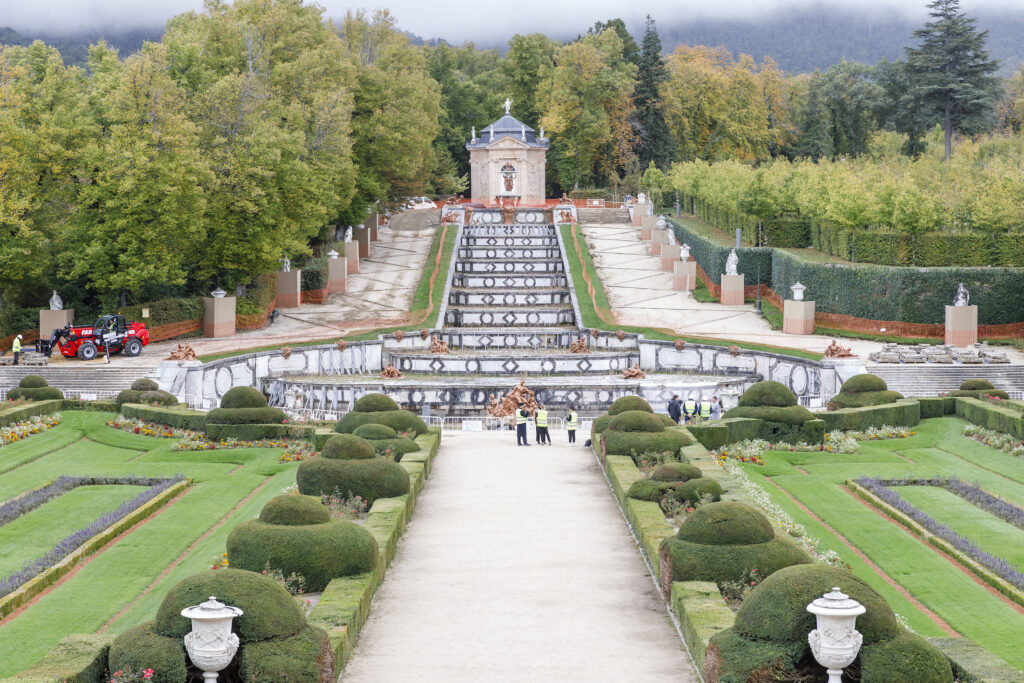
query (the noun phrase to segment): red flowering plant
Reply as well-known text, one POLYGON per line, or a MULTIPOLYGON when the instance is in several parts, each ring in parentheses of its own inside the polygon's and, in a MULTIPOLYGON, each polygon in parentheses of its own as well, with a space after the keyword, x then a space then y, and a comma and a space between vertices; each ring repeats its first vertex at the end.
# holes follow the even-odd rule
POLYGON ((133 683, 152 680, 155 672, 151 667, 144 670, 136 670, 132 668, 122 668, 110 674, 109 683, 133 683))

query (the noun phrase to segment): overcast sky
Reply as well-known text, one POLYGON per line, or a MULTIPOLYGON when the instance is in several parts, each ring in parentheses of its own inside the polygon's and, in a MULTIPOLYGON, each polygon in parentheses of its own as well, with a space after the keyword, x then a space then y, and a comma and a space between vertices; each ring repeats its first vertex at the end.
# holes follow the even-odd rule
MULTIPOLYGON (((330 17, 339 17, 350 7, 387 7, 396 17, 401 28, 425 38, 442 37, 452 41, 505 39, 517 32, 541 31, 550 35, 577 34, 598 20, 621 16, 634 29, 649 12, 658 22, 669 23, 687 17, 755 17, 784 6, 819 4, 814 0, 722 0, 715 2, 688 0, 649 0, 642 2, 623 0, 519 0, 515 2, 467 2, 463 0, 392 0, 366 4, 341 0, 320 0, 330 17), (489 10, 490 6, 497 8, 497 17, 489 10), (464 14, 470 6, 473 14, 464 14)), ((18 30, 65 34, 79 29, 89 31, 108 27, 117 29, 160 26, 171 16, 190 9, 201 10, 203 0, 0 0, 0 26, 6 25, 18 30)), ((832 0, 831 4, 855 8, 869 7, 895 9, 912 16, 923 16, 925 0, 832 0)), ((1022 0, 963 0, 962 5, 967 12, 983 8, 1021 8, 1022 0)))

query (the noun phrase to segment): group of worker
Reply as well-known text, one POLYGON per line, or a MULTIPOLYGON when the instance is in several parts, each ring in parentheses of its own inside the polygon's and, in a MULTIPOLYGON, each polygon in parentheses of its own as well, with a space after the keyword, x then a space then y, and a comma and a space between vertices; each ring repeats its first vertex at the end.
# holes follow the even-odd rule
POLYGON ((668 404, 668 414, 675 423, 688 423, 700 420, 718 419, 721 409, 717 396, 709 398, 703 397, 698 402, 691 393, 685 401, 681 401, 678 395, 674 395, 668 404))
MULTIPOLYGON (((536 429, 536 440, 538 444, 551 445, 550 435, 548 429, 548 412, 544 404, 538 404, 534 417, 536 429)), ((531 417, 525 403, 521 402, 515 413, 515 420, 518 446, 529 446, 527 435, 527 424, 531 417)), ((575 436, 579 422, 579 418, 574 406, 570 406, 564 422, 568 433, 568 443, 576 443, 575 436)))

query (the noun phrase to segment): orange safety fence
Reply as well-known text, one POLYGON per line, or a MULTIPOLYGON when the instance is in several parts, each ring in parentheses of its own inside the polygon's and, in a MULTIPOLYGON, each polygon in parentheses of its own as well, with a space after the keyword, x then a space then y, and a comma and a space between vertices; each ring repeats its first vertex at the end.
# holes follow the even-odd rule
POLYGON ((577 235, 577 224, 571 225, 571 233, 573 240, 575 250, 581 266, 581 271, 583 279, 587 287, 587 293, 592 303, 594 310, 601 321, 612 326, 616 324, 613 313, 608 309, 599 306, 596 299, 596 291, 589 273, 586 262, 583 255, 581 245, 577 235))

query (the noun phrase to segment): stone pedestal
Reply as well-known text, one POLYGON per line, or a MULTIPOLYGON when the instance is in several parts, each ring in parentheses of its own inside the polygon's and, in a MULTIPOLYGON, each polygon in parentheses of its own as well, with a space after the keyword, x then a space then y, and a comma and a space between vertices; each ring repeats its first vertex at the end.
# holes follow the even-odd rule
POLYGON ((649 241, 652 237, 653 231, 656 230, 657 216, 641 216, 641 241, 649 241))
POLYGON ((665 231, 656 229, 652 231, 650 247, 650 254, 654 256, 660 256, 662 251, 662 247, 666 240, 666 236, 665 231))
POLYGON ((48 340, 55 329, 63 328, 73 323, 74 319, 74 309, 55 310, 43 309, 39 311, 39 338, 48 340))
POLYGON ((353 230, 353 243, 358 243, 358 252, 360 258, 368 258, 370 254, 369 241, 370 243, 370 229, 365 226, 356 226, 353 230))
POLYGON ((690 291, 694 290, 697 277, 695 261, 690 260, 686 261, 676 261, 673 268, 674 278, 673 289, 676 291, 690 291))
POLYGON ((370 232, 369 238, 371 242, 375 242, 379 241, 379 228, 375 221, 369 228, 370 232))
POLYGON ((742 305, 744 302, 744 274, 730 275, 723 274, 721 277, 721 282, 720 303, 724 305, 742 305))
POLYGON ((347 274, 356 274, 360 272, 359 263, 359 247, 357 242, 354 240, 350 242, 347 242, 345 246, 347 266, 347 274))
POLYGON ((814 333, 815 301, 784 300, 784 311, 783 332, 787 334, 809 335, 814 333))
POLYGON ((234 336, 236 329, 236 297, 232 296, 219 297, 203 297, 204 311, 202 322, 203 335, 207 337, 223 337, 234 336))
POLYGON ((341 293, 345 293, 347 289, 347 258, 327 259, 328 273, 328 294, 341 293))
POLYGON ((277 276, 278 280, 277 293, 275 307, 280 308, 290 308, 299 307, 301 303, 301 270, 293 270, 289 272, 278 272, 277 276))
POLYGON ((977 343, 977 334, 978 322, 977 313, 978 309, 977 305, 961 306, 946 305, 945 310, 945 344, 950 344, 959 347, 966 347, 977 343))
POLYGON ((636 203, 633 209, 632 222, 634 226, 643 226, 643 217, 647 216, 647 204, 636 203))
POLYGON ((665 272, 674 272, 674 263, 679 262, 680 252, 680 246, 677 244, 663 244, 661 250, 661 262, 660 269, 665 272))

